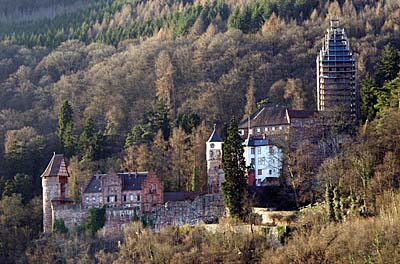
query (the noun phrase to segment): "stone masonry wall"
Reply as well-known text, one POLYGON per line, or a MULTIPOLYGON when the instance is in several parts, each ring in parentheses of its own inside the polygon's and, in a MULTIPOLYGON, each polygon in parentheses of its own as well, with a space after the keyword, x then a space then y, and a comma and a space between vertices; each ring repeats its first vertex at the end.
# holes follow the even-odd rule
POLYGON ((43 197, 43 224, 44 232, 51 232, 53 223, 52 220, 52 213, 51 200, 59 195, 58 185, 58 181, 57 177, 46 177, 42 179, 43 197))
POLYGON ((187 201, 168 202, 164 205, 151 213, 147 214, 149 223, 157 230, 164 226, 171 225, 179 226, 187 224, 191 225, 199 223, 213 223, 217 222, 219 218, 225 215, 225 210, 223 198, 222 194, 209 194, 200 196, 191 202, 187 201))
MULTIPOLYGON (((178 226, 187 224, 191 225, 199 223, 214 223, 225 214, 225 210, 223 198, 221 194, 208 194, 197 197, 194 201, 184 201, 168 202, 160 206, 154 207, 152 212, 142 214, 141 210, 130 208, 107 208, 106 213, 106 220, 105 229, 121 228, 126 224, 131 223, 135 215, 141 220, 143 216, 151 226, 156 230, 168 225, 173 225, 178 226)), ((88 209, 78 205, 53 205, 52 209, 53 213, 53 220, 58 219, 63 219, 66 226, 69 230, 73 228, 86 220, 88 215, 88 209)))
POLYGON ((80 205, 53 205, 52 208, 52 221, 53 219, 52 225, 56 219, 63 219, 66 227, 71 230, 73 228, 77 226, 86 220, 88 216, 88 209, 84 208, 80 205))

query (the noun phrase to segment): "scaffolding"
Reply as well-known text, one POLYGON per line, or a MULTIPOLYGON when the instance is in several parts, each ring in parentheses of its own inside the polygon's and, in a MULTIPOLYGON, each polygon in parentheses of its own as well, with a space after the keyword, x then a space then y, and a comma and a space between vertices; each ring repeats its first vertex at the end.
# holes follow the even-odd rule
POLYGON ((331 20, 330 27, 327 31, 322 44, 322 48, 317 57, 317 105, 318 111, 336 111, 339 109, 348 113, 355 118, 359 118, 359 93, 356 84, 356 61, 351 51, 348 39, 343 28, 339 28, 339 20, 331 20))

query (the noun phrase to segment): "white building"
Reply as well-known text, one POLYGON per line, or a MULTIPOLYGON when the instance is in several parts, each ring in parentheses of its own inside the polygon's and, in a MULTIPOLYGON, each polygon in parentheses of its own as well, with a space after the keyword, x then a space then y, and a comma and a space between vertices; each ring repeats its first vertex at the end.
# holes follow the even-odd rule
POLYGON ((243 142, 244 150, 244 155, 246 166, 250 167, 250 166, 254 169, 255 183, 256 186, 263 186, 270 185, 271 182, 278 182, 282 172, 282 167, 283 153, 281 149, 271 143, 269 139, 261 138, 255 138, 249 137, 243 142))

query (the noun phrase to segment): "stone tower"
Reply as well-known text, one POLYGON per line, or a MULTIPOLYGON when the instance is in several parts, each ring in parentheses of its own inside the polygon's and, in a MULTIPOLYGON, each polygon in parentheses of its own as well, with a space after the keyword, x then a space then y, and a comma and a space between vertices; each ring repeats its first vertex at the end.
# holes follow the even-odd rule
POLYGON ((68 178, 69 176, 63 154, 56 154, 54 153, 52 158, 49 163, 47 167, 41 176, 42 180, 43 198, 43 226, 44 232, 51 232, 53 227, 52 204, 61 204, 72 203, 67 197, 68 193, 68 178))
POLYGON ((221 184, 224 180, 224 175, 222 167, 222 150, 223 142, 216 131, 215 124, 213 131, 209 139, 206 143, 206 158, 207 162, 208 184, 208 189, 209 193, 219 193, 221 184))
POLYGON ((318 111, 340 111, 355 119, 359 118, 359 92, 356 86, 356 61, 351 51, 348 39, 343 28, 339 28, 339 20, 331 20, 329 28, 325 36, 322 47, 316 61, 317 65, 317 105, 318 111))

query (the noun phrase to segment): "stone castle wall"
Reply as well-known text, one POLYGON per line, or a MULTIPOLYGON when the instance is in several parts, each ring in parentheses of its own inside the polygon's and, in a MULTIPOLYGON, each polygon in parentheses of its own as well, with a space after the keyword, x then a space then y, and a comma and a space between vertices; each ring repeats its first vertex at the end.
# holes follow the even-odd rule
POLYGON ((58 219, 63 219, 65 225, 68 229, 72 229, 80 224, 86 220, 88 215, 88 209, 84 208, 80 205, 53 205, 52 208, 52 224, 54 224, 54 221, 58 219))
MULTIPOLYGON (((225 209, 222 195, 218 194, 208 194, 197 197, 194 201, 180 201, 168 202, 160 206, 154 207, 152 211, 142 214, 139 210, 132 208, 107 208, 106 213, 106 220, 105 229, 121 228, 126 224, 131 223, 135 216, 139 219, 146 219, 147 223, 156 230, 168 225, 174 225, 178 226, 186 224, 209 223, 214 223, 225 214, 225 209)), ((52 210, 52 219, 63 219, 66 227, 70 229, 74 228, 87 219, 89 209, 85 208, 80 205, 53 205, 52 210)))
POLYGON ((179 226, 187 224, 191 225, 201 223, 213 223, 217 222, 219 218, 225 215, 225 210, 223 198, 221 194, 208 194, 197 197, 194 201, 184 201, 168 202, 163 206, 152 212, 147 215, 149 223, 157 230, 163 226, 172 225, 179 226))

